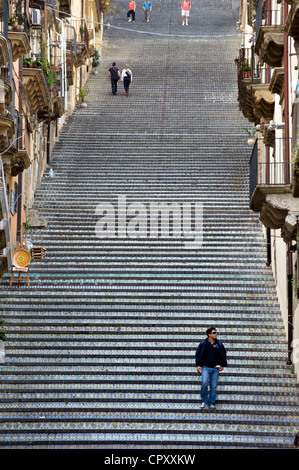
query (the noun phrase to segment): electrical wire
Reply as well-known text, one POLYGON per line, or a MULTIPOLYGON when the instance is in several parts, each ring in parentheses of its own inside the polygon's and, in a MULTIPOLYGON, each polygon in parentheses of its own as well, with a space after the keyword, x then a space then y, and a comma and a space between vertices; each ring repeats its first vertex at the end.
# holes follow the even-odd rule
POLYGON ((149 31, 135 30, 128 28, 117 26, 112 25, 109 23, 105 23, 97 22, 93 20, 82 17, 77 16, 70 13, 67 13, 56 8, 49 4, 45 4, 47 8, 51 9, 56 12, 80 20, 87 22, 93 23, 100 26, 105 26, 112 29, 121 30, 128 32, 157 36, 161 37, 175 37, 184 38, 191 39, 189 38, 196 39, 215 39, 233 37, 231 38, 242 37, 247 34, 253 35, 251 33, 236 33, 232 34, 212 35, 190 35, 170 34, 154 32, 149 31))

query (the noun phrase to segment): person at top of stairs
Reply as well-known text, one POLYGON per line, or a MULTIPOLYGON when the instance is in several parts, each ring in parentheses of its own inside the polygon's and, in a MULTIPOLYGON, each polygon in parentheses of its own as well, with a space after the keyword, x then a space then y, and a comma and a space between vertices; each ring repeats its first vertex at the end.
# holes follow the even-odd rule
POLYGON ((145 1, 143 4, 143 8, 145 16, 145 21, 148 22, 150 21, 150 13, 152 10, 152 5, 150 1, 145 1))
POLYGON ((185 23, 185 21, 187 26, 188 24, 189 18, 191 6, 191 1, 184 0, 181 2, 182 18, 182 25, 186 24, 185 23))
POLYGON ((130 19, 127 21, 132 22, 130 21, 135 22, 136 3, 136 2, 133 0, 128 3, 128 7, 129 11, 128 10, 127 17, 130 19), (131 16, 132 18, 129 17, 131 16))

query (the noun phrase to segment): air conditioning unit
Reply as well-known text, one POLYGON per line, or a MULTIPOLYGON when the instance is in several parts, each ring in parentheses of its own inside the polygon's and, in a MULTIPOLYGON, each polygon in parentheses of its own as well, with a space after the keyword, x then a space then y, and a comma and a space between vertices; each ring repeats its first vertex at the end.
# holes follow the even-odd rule
POLYGON ((31 16, 31 22, 32 26, 40 26, 41 24, 41 13, 39 9, 32 9, 31 16))

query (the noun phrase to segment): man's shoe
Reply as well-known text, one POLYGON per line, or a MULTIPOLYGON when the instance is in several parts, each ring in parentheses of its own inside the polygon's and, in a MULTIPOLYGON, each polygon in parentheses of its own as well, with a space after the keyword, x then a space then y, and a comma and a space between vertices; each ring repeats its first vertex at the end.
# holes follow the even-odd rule
POLYGON ((207 408, 208 405, 206 403, 202 403, 200 407, 202 409, 207 408))
POLYGON ((215 405, 211 404, 210 406, 209 404, 209 409, 212 410, 213 410, 217 407, 215 405))

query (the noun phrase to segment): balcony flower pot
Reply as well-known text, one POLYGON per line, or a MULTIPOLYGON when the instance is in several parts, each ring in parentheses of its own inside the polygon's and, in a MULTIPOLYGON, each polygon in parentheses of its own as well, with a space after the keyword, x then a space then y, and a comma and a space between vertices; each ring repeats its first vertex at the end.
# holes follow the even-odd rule
POLYGON ((252 146, 254 145, 256 140, 255 137, 252 137, 248 138, 247 142, 248 146, 252 146))
POLYGON ((24 57, 23 60, 23 67, 28 68, 32 68, 33 66, 33 61, 31 57, 24 57))

